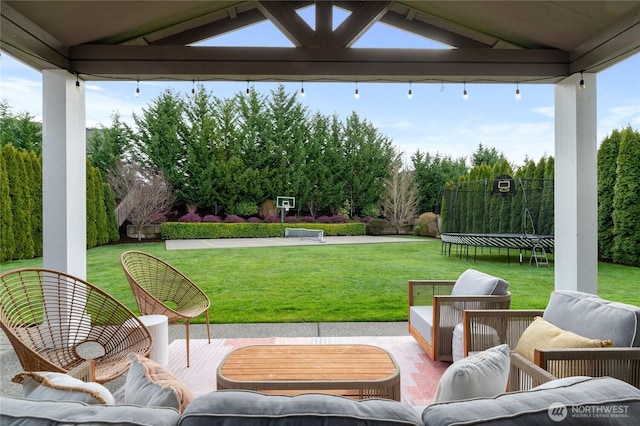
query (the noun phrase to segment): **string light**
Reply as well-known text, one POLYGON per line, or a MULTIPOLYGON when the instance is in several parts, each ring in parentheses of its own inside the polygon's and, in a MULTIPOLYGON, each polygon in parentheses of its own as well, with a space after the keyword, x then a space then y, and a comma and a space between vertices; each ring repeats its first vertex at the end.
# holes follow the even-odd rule
POLYGON ((520 100, 521 99, 521 95, 519 87, 519 83, 516 83, 517 87, 515 93, 515 98, 516 100, 520 100))
POLYGON ((444 80, 441 81, 441 85, 440 90, 442 94, 445 90, 445 87, 444 80))
POLYGON ((245 94, 248 97, 250 94, 250 86, 249 88, 250 81, 247 81, 247 86, 245 94))
POLYGON ((580 72, 581 78, 579 84, 579 90, 584 90, 586 86, 584 80, 583 76, 583 72, 582 71, 580 72))
POLYGON ((300 92, 300 97, 305 97, 304 83, 302 81, 301 83, 301 88, 299 94, 300 92))
POLYGON ((137 84, 135 92, 135 97, 138 98, 139 98, 140 94, 139 80, 137 80, 137 84))
POLYGON ((80 91, 81 89, 79 79, 79 75, 80 74, 76 73, 76 80, 75 85, 76 91, 80 91))
POLYGON ((409 82, 409 89, 407 94, 407 98, 410 99, 414 98, 413 97, 411 85, 411 82, 409 82))
POLYGON ((463 99, 466 100, 467 100, 469 96, 468 93, 468 92, 466 88, 466 82, 464 82, 463 99))
POLYGON ((192 96, 195 96, 195 80, 192 80, 193 85, 191 90, 192 96))
POLYGON ((360 96, 358 87, 358 83, 357 82, 355 83, 356 87, 354 93, 354 97, 355 99, 359 99, 360 96))

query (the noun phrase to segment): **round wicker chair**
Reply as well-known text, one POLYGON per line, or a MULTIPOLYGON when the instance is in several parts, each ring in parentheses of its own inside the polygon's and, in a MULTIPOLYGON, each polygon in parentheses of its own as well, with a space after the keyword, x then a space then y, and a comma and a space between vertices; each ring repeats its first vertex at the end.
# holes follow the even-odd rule
POLYGON ((150 332, 131 310, 108 294, 90 283, 62 272, 41 268, 25 268, 6 272, 0 275, 0 324, 12 345, 24 371, 51 371, 67 373, 79 367, 89 359, 93 359, 95 371, 94 381, 104 383, 115 379, 128 371, 130 364, 127 354, 136 353, 147 357, 153 344, 150 332))
POLYGON ((183 274, 167 263, 149 254, 138 251, 126 251, 121 256, 121 264, 135 297, 140 312, 144 315, 158 314, 167 316, 169 323, 184 321, 186 328, 186 352, 187 368, 190 364, 189 341, 190 337, 189 328, 191 319, 205 313, 206 324, 209 343, 211 342, 209 315, 210 300, 204 292, 183 274))

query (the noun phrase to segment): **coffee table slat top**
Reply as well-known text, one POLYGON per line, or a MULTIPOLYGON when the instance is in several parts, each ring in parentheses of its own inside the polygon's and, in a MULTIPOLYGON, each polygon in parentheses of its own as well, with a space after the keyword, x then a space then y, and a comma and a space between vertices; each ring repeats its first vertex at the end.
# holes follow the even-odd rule
POLYGON ((239 348, 229 354, 218 368, 217 375, 218 389, 245 389, 261 391, 278 390, 297 390, 304 391, 315 390, 358 389, 361 395, 385 397, 399 399, 400 374, 398 366, 388 352, 381 348, 369 345, 319 345, 258 345, 239 348))

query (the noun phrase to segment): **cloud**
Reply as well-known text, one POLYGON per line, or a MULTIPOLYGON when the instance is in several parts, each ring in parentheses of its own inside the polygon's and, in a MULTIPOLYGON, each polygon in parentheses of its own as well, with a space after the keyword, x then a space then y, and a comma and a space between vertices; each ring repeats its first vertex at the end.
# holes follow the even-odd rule
POLYGON ((537 107, 530 109, 534 112, 550 118, 554 118, 555 110, 554 106, 544 106, 540 107, 537 107))

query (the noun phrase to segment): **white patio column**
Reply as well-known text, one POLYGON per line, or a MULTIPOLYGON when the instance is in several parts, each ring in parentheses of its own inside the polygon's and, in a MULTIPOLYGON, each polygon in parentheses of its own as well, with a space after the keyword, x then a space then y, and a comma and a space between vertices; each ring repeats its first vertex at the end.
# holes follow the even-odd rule
POLYGON ((576 74, 555 85, 555 263, 555 289, 577 290, 597 294, 598 251, 597 246, 597 148, 596 79, 594 74, 584 74, 585 89, 579 90, 580 74, 576 74))
POLYGON ((75 85, 76 77, 64 70, 43 70, 43 77, 43 261, 43 267, 66 272, 79 278, 86 279, 86 162, 85 98, 84 83, 81 84, 81 90, 77 90, 75 85))

